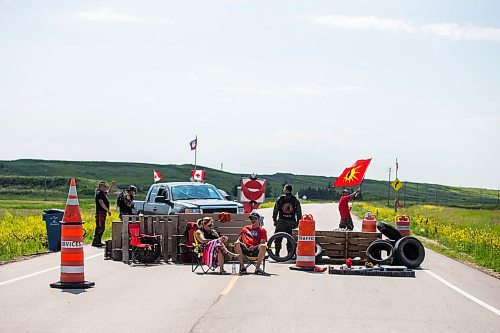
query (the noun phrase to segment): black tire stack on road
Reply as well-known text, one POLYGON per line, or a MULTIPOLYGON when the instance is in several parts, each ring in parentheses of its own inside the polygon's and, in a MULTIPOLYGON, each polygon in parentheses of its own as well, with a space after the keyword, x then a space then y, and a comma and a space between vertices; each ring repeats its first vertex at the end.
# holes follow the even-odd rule
POLYGON ((404 237, 399 231, 389 224, 382 222, 377 222, 377 228, 382 234, 388 238, 387 240, 377 240, 371 243, 367 250, 367 256, 370 262, 381 265, 402 265, 411 268, 419 267, 425 257, 425 250, 421 242, 417 238, 409 236, 404 237), (386 255, 382 258, 382 251, 386 251, 386 255))

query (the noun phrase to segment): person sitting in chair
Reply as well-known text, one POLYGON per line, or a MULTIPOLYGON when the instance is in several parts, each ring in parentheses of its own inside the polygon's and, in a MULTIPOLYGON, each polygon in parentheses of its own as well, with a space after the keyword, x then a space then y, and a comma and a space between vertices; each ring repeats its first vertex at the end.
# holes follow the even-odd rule
POLYGON ((260 267, 261 264, 264 259, 267 247, 267 232, 264 228, 260 226, 260 215, 256 212, 252 212, 249 216, 251 223, 243 228, 237 241, 235 244, 235 252, 240 255, 238 258, 240 266, 239 270, 240 274, 248 274, 244 264, 242 255, 253 257, 257 257, 255 274, 266 274, 260 267))
POLYGON ((220 274, 224 274, 228 273, 224 269, 224 254, 225 254, 232 258, 236 258, 240 255, 230 252, 227 248, 228 236, 220 236, 214 228, 214 220, 210 217, 205 217, 197 221, 198 229, 195 234, 197 242, 201 244, 203 253, 202 259, 202 263, 212 268, 218 265, 220 270, 220 274))

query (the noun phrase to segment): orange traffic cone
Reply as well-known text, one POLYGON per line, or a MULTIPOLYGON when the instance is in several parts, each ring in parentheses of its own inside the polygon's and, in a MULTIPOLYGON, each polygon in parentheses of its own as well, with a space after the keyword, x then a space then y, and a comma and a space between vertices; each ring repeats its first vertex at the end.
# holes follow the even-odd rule
POLYGON ((84 272, 83 232, 82 224, 83 224, 80 212, 75 179, 72 177, 67 199, 67 203, 62 221, 61 240, 61 265, 60 282, 50 283, 50 287, 62 289, 85 289, 95 286, 94 282, 85 281, 84 272))

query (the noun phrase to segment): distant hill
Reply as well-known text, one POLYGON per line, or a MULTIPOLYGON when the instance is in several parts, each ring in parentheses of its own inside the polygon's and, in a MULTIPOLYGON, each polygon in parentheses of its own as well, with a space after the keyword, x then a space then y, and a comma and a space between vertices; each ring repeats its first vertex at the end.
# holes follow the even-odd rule
MULTIPOLYGON (((64 198, 67 192, 69 178, 76 177, 80 197, 91 197, 99 180, 111 181, 115 179, 119 188, 124 188, 132 183, 139 188, 139 197, 143 196, 153 181, 152 177, 153 169, 160 171, 164 177, 164 181, 188 181, 193 165, 164 165, 140 163, 117 162, 77 161, 61 161, 24 159, 11 161, 0 161, 0 198, 39 197, 64 198)), ((474 204, 498 204, 498 191, 473 188, 462 188, 440 185, 407 182, 399 194, 401 202, 414 203, 414 202, 462 206, 474 204)), ((258 175, 267 180, 268 190, 266 194, 268 199, 274 199, 280 194, 284 184, 289 183, 294 184, 294 192, 298 191, 301 196, 305 194, 311 199, 320 199, 331 200, 338 197, 339 190, 331 187, 336 178, 330 177, 303 175, 298 175, 287 173, 278 173, 270 175, 258 175)), ((206 170, 206 182, 211 183, 233 195, 236 195, 236 187, 240 185, 242 175, 200 166, 198 168, 206 170)), ((381 181, 365 179, 362 186, 363 200, 387 200, 388 190, 388 185, 386 181, 381 181)), ((390 202, 394 202, 395 194, 391 187, 389 191, 390 202)))

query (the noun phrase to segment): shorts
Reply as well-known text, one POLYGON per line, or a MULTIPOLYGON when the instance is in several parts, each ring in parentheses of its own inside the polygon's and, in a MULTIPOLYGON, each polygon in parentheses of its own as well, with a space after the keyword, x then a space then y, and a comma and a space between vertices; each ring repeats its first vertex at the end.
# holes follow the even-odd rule
POLYGON ((253 257, 257 257, 259 252, 259 247, 254 248, 256 249, 250 250, 249 250, 247 246, 243 243, 241 242, 238 244, 240 244, 242 251, 242 253, 246 256, 253 257))
POLYGON ((339 228, 345 228, 349 230, 353 230, 354 226, 353 227, 353 222, 351 217, 346 217, 348 218, 341 219, 339 226, 339 228))

